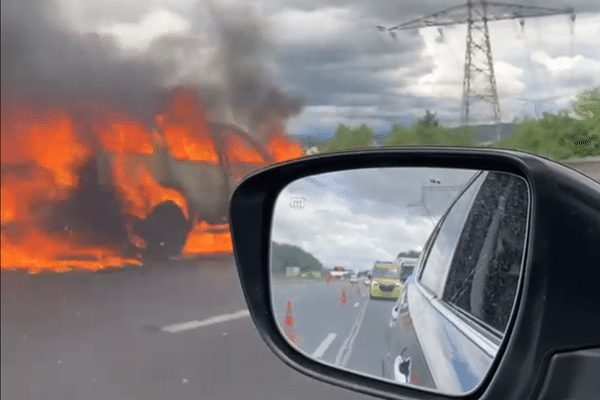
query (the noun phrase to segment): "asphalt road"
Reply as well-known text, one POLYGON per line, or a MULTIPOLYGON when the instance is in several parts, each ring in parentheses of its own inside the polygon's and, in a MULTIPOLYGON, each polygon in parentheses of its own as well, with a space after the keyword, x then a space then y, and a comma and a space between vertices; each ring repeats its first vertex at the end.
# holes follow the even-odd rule
MULTIPOLYGON (((1 395, 3 399, 19 400, 120 399, 330 399, 365 399, 370 397, 320 382, 294 371, 273 355, 260 338, 248 315, 232 257, 154 265, 141 269, 119 270, 102 273, 80 273, 29 276, 24 273, 1 271, 1 395)), ((327 335, 335 330, 341 339, 350 332, 367 299, 355 293, 348 296, 349 305, 329 310, 322 307, 323 317, 339 318, 323 326, 313 335, 305 335, 306 348, 315 350, 327 335)), ((300 301, 294 304, 299 326, 316 310, 300 301)), ((331 346, 324 353, 325 358, 335 361, 340 347, 331 346)), ((350 369, 355 358, 364 358, 358 348, 345 357, 350 369)), ((289 297, 310 298, 289 290, 289 297)), ((327 291, 334 299, 340 292, 327 291)))
POLYGON ((366 374, 382 377, 382 362, 386 349, 385 330, 388 326, 394 301, 370 299, 367 286, 362 284, 352 285, 347 281, 336 281, 329 283, 322 281, 286 284, 284 280, 274 283, 273 299, 280 326, 284 333, 293 332, 298 348, 312 357, 319 358, 322 362, 339 366, 366 374), (290 315, 293 316, 294 328, 290 327, 290 315))

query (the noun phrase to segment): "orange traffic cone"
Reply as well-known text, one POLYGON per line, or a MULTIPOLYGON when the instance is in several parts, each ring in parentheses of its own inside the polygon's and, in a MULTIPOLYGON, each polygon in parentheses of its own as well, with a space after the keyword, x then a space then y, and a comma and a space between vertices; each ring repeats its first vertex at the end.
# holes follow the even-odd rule
POLYGON ((288 340, 296 346, 298 346, 298 337, 296 333, 292 331, 285 331, 285 334, 288 340))
POLYGON ((349 304, 348 301, 346 291, 343 287, 341 290, 341 294, 340 305, 345 306, 346 306, 349 304))
POLYGON ((286 314, 281 324, 283 330, 285 335, 290 342, 296 346, 298 346, 298 337, 296 333, 292 329, 296 328, 295 322, 295 318, 293 312, 293 306, 291 300, 288 299, 286 302, 286 314))
POLYGON ((282 323, 282 327, 285 328, 292 328, 292 329, 296 327, 295 323, 295 319, 294 315, 292 311, 293 308, 291 300, 288 299, 286 302, 286 315, 282 323))

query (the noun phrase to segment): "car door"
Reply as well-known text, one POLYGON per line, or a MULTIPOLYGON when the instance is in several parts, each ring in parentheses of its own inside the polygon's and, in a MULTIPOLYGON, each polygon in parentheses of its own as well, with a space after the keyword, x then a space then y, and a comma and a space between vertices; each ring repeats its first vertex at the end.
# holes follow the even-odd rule
POLYGON ((527 191, 525 183, 521 179, 508 174, 481 173, 470 183, 441 220, 424 249, 419 268, 414 278, 407 281, 404 292, 393 311, 389 329, 388 353, 386 354, 387 376, 400 382, 404 379, 413 384, 452 393, 463 393, 472 390, 487 372, 499 345, 511 312, 520 274, 527 216, 527 191), (397 371, 400 366, 409 374, 405 377, 397 371))

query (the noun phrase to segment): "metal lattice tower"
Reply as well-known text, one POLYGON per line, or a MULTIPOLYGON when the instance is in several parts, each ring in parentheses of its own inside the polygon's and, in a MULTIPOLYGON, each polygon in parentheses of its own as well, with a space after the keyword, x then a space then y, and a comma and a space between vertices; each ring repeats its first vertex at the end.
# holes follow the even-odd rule
POLYGON ((474 106, 483 102, 491 107, 491 116, 495 123, 500 123, 500 109, 488 27, 488 22, 510 19, 519 19, 522 27, 525 22, 525 18, 547 16, 561 14, 571 14, 574 19, 573 8, 560 9, 520 5, 484 0, 467 0, 466 4, 457 6, 389 28, 378 26, 379 31, 388 31, 395 39, 397 30, 402 30, 438 26, 438 30, 443 35, 442 26, 462 24, 467 24, 467 31, 461 115, 461 123, 467 125, 470 120, 474 106))

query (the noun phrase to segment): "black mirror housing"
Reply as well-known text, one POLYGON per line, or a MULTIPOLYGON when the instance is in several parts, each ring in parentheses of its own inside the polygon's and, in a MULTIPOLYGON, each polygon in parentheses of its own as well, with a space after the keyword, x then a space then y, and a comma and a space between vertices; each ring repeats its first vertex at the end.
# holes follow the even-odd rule
POLYGON ((482 384, 473 392, 459 398, 470 399, 529 399, 548 394, 552 398, 585 397, 585 390, 598 394, 600 387, 598 380, 590 380, 589 385, 573 385, 567 378, 562 385, 551 384, 548 379, 563 379, 555 373, 560 370, 560 360, 582 359, 588 374, 590 369, 600 367, 600 184, 572 169, 535 155, 511 151, 455 148, 404 148, 400 149, 382 149, 314 156, 273 166, 247 177, 234 192, 230 208, 231 228, 235 255, 242 287, 252 318, 262 337, 273 352, 291 367, 316 379, 374 396, 398 399, 440 399, 449 397, 416 388, 404 387, 316 362, 298 352, 280 333, 273 314, 269 289, 269 249, 273 210, 277 196, 286 185, 295 180, 315 174, 360 168, 405 167, 459 168, 513 173, 524 178, 529 183, 531 210, 522 284, 517 294, 516 309, 506 329, 507 337, 482 384))

